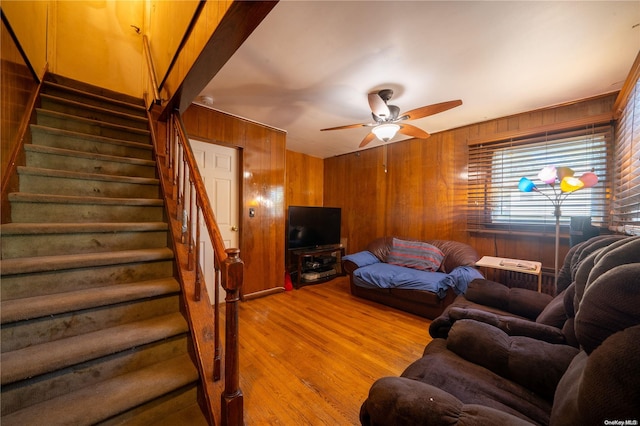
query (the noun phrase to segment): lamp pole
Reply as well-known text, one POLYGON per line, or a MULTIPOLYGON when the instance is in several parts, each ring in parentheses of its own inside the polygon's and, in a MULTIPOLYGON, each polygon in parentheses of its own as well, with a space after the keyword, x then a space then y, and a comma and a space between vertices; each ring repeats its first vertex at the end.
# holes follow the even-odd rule
POLYGON ((560 205, 557 200, 554 205, 555 227, 555 249, 554 272, 554 286, 557 290, 558 275, 559 253, 559 245, 560 223, 560 218, 561 214, 560 205))

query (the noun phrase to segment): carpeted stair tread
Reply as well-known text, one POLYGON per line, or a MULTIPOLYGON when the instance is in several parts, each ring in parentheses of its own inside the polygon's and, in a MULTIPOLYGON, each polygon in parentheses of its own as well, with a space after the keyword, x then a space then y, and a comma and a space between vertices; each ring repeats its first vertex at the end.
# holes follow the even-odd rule
MULTIPOLYGON (((100 101, 107 104, 123 106, 130 109, 138 111, 142 115, 146 115, 146 109, 143 103, 140 99, 116 92, 110 92, 111 96, 107 96, 90 91, 53 81, 49 80, 43 82, 45 89, 52 88, 67 93, 71 93, 79 96, 83 98, 88 98, 100 101), (122 98, 125 98, 129 100, 120 99, 122 98)), ((63 77, 57 77, 63 79, 63 77)))
POLYGON ((48 94, 42 92, 41 99, 43 100, 67 105, 71 107, 81 109, 84 111, 91 111, 101 113, 135 122, 145 126, 148 124, 148 120, 146 116, 134 115, 98 106, 80 102, 61 97, 48 94))
MULTIPOLYGON (((95 160, 125 163, 142 166, 151 167, 155 167, 155 161, 129 157, 118 156, 73 150, 42 145, 28 144, 24 146, 25 151, 32 152, 69 157, 75 157, 90 160, 95 160)), ((141 144, 140 145, 145 146, 145 144, 141 144)))
MULTIPOLYGON (((152 167, 155 166, 155 161, 143 159, 102 154, 54 147, 44 145, 28 144, 24 146, 25 151, 37 152, 55 155, 79 157, 79 158, 118 162, 134 164, 135 165, 148 166, 152 167)), ((136 143, 146 148, 147 144, 136 143)), ((113 139, 111 141, 119 141, 113 139)), ((123 141, 129 143, 133 142, 123 141)), ((51 129, 57 131, 57 129, 51 129)))
POLYGON ((4 426, 13 425, 41 424, 45 423, 49 426, 58 425, 86 425, 93 424, 109 418, 114 413, 122 412, 135 407, 157 397, 198 380, 198 373, 188 354, 185 354, 134 372, 107 380, 103 382, 18 411, 3 417, 2 422, 4 426))
POLYGON ((9 193, 9 200, 13 202, 50 203, 73 204, 89 204, 112 205, 128 205, 151 206, 163 206, 164 202, 160 199, 138 198, 106 197, 78 196, 41 194, 27 193, 9 193))
MULTIPOLYGON (((54 134, 65 137, 71 137, 84 139, 104 143, 135 147, 141 149, 152 150, 152 145, 149 143, 145 143, 126 140, 91 134, 62 129, 36 124, 31 124, 30 126, 32 130, 39 132, 54 134)), ((137 133, 145 134, 149 131, 141 131, 137 133)), ((141 130, 139 129, 131 129, 134 130, 141 130)), ((144 161, 150 161, 149 159, 144 161)))
POLYGON ((117 176, 105 174, 90 173, 51 169, 23 166, 18 166, 17 168, 19 175, 28 175, 63 178, 71 179, 88 180, 105 181, 125 183, 138 184, 155 185, 159 184, 159 180, 154 178, 148 178, 124 176, 117 176))
POLYGON ((30 235, 53 234, 80 233, 109 232, 107 233, 128 232, 136 232, 163 231, 168 230, 168 224, 165 222, 106 222, 102 223, 98 222, 94 223, 24 223, 14 222, 1 225, 0 228, 1 235, 30 235))
POLYGON ((189 327, 180 312, 170 314, 104 329, 98 331, 70 337, 20 349, 14 351, 1 354, 1 384, 4 385, 46 373, 118 352, 129 348, 146 344, 187 332, 189 327))
POLYGON ((24 320, 113 304, 180 292, 179 283, 173 278, 167 278, 135 283, 131 283, 85 289, 75 291, 2 301, 0 305, 0 315, 1 323, 5 324, 17 321, 24 320))
POLYGON ((84 180, 104 181, 124 183, 148 185, 159 185, 159 180, 154 178, 148 178, 124 176, 117 176, 105 174, 90 173, 51 169, 22 166, 18 166, 17 168, 19 175, 24 176, 29 175, 45 177, 60 178, 84 180))
POLYGON ((62 157, 69 157, 87 160, 95 160, 105 162, 128 164, 134 166, 151 167, 155 167, 156 162, 151 160, 145 160, 141 158, 121 157, 115 155, 99 154, 93 152, 79 151, 71 149, 60 148, 44 145, 28 144, 24 146, 24 151, 29 152, 50 155, 56 155, 62 157))
POLYGON ((127 132, 147 135, 151 135, 149 130, 122 125, 115 124, 99 120, 95 120, 69 114, 61 113, 40 108, 36 108, 37 113, 43 115, 60 120, 71 120, 88 124, 95 126, 107 128, 116 129, 127 132))
POLYGON ((93 253, 49 256, 42 256, 27 258, 23 258, 7 259, 0 261, 0 275, 4 276, 16 274, 63 270, 74 268, 92 267, 125 263, 144 262, 168 259, 173 259, 173 250, 166 248, 156 248, 93 253))

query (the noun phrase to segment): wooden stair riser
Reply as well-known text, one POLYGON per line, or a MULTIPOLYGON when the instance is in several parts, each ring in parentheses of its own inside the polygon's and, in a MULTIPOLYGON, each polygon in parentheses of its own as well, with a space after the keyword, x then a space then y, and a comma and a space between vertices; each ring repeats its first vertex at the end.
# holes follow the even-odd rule
POLYGON ((2 416, 16 411, 68 393, 70 389, 78 389, 93 386, 104 380, 106 380, 147 367, 156 363, 188 352, 188 340, 187 335, 183 334, 160 342, 156 342, 113 354, 94 360, 89 361, 35 378, 27 379, 3 387, 2 401, 2 416))
POLYGON ((148 160, 152 160, 152 147, 145 138, 133 138, 141 140, 132 140, 112 138, 107 138, 86 133, 60 130, 53 128, 33 125, 30 127, 32 135, 32 143, 36 145, 46 146, 82 152, 140 159, 148 160))
POLYGON ((172 259, 147 262, 108 265, 86 268, 70 269, 11 275, 3 275, 0 281, 2 299, 7 300, 24 298, 43 295, 62 293, 75 290, 137 282, 172 277, 174 272, 174 265, 172 259))
POLYGON ((144 130, 110 124, 63 114, 41 109, 36 109, 36 120, 38 125, 48 127, 69 131, 110 138, 128 140, 140 142, 148 142, 149 138, 149 132, 144 130))
POLYGON ((163 206, 136 205, 103 205, 75 203, 53 202, 40 203, 34 202, 24 202, 16 199, 12 204, 12 221, 22 223, 59 222, 63 223, 80 222, 156 222, 163 220, 163 206))
POLYGON ((85 232, 79 233, 22 234, 4 234, 1 243, 3 259, 7 259, 23 257, 50 256, 62 253, 70 254, 104 252, 150 248, 167 247, 167 230, 147 231, 126 231, 85 232))
POLYGON ((104 156, 96 154, 89 154, 68 150, 60 150, 33 145, 25 146, 27 166, 32 167, 71 171, 85 173, 96 173, 108 175, 137 177, 148 178, 156 178, 156 173, 155 162, 149 161, 137 160, 130 158, 111 156, 104 156), (47 152, 49 148, 51 152, 47 152))
POLYGON ((109 123, 133 128, 144 129, 148 129, 148 123, 146 118, 109 110, 75 101, 72 101, 61 98, 53 97, 44 94, 40 96, 42 108, 48 110, 70 115, 76 117, 80 117, 105 123, 109 123))
POLYGON ((166 297, 154 298, 142 301, 137 300, 127 303, 123 303, 74 312, 49 316, 10 324, 3 324, 2 331, 2 349, 3 353, 83 334, 136 321, 139 321, 178 311, 180 306, 178 295, 166 297))
POLYGON ((42 194, 123 198, 159 198, 159 186, 157 179, 137 178, 123 178, 106 175, 84 174, 79 174, 66 172, 62 173, 51 173, 44 169, 18 168, 20 178, 20 191, 25 193, 42 194))

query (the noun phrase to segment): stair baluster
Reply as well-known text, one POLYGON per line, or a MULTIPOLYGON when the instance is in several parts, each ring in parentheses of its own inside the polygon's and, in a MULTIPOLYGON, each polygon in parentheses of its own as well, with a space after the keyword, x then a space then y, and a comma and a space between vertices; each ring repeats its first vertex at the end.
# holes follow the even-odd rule
POLYGON ((170 125, 173 129, 170 133, 173 137, 168 152, 173 153, 173 160, 168 163, 173 165, 178 207, 176 214, 176 219, 183 222, 185 228, 182 237, 182 242, 188 247, 189 253, 188 267, 191 271, 195 267, 194 300, 200 300, 202 273, 200 262, 200 217, 201 215, 214 248, 215 295, 213 299, 214 311, 214 331, 215 353, 213 363, 213 379, 219 381, 221 374, 218 287, 220 276, 222 287, 226 290, 225 307, 226 314, 225 329, 225 388, 221 397, 222 425, 243 425, 243 397, 239 386, 238 345, 238 306, 243 280, 243 263, 236 248, 226 249, 204 186, 203 180, 198 170, 196 161, 189 144, 179 113, 175 112, 171 117, 170 125), (188 209, 185 202, 189 203, 188 209))

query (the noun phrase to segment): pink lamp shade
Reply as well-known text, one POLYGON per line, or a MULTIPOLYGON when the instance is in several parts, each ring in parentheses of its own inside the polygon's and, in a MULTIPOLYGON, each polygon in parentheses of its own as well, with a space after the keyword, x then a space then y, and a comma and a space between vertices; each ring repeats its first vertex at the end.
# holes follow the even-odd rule
POLYGON ((584 188, 589 188, 595 186, 598 182, 598 178, 596 174, 592 172, 587 172, 582 175, 579 179, 579 180, 583 182, 584 186, 584 188))
POLYGON ((547 184, 554 184, 556 180, 557 176, 557 172, 555 166, 545 166, 538 174, 538 178, 543 182, 547 184))

